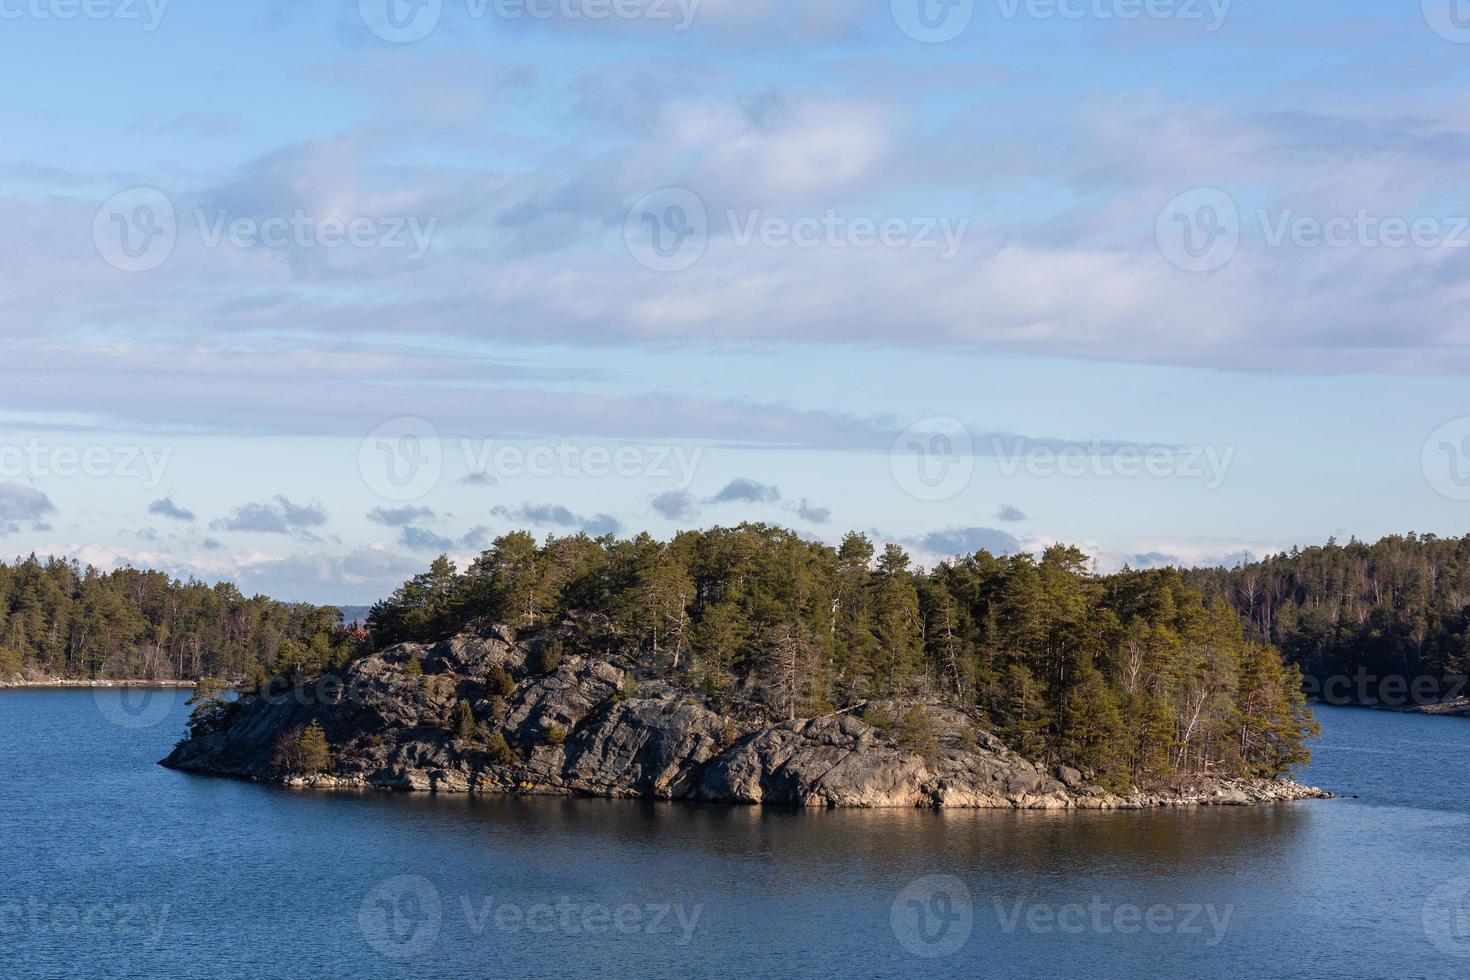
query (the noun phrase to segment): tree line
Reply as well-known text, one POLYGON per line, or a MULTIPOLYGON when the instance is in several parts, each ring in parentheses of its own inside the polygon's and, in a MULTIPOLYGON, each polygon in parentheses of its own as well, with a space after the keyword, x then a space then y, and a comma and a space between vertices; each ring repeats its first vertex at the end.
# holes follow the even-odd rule
POLYGON ((1247 634, 1232 603, 1206 596, 1175 569, 1092 574, 1087 557, 1073 547, 1054 546, 1040 556, 997 557, 985 552, 920 570, 898 544, 878 549, 866 536, 851 533, 836 548, 763 523, 681 533, 666 543, 652 538, 502 536, 462 572, 445 556, 372 609, 369 625, 375 645, 438 640, 471 626, 504 623, 526 633, 552 626, 570 627, 570 644, 620 652, 643 670, 679 681, 725 710, 754 712, 780 720, 862 708, 865 703, 940 697, 960 707, 1031 758, 1078 765, 1114 788, 1179 773, 1278 775, 1307 760, 1306 740, 1316 730, 1302 696, 1301 676, 1274 648, 1247 634))
POLYGON ((109 573, 58 558, 29 557, 0 565, 0 678, 25 674, 72 679, 110 679, 195 680, 206 676, 257 681, 271 675, 304 676, 349 659, 357 649, 358 638, 339 627, 336 608, 284 603, 261 596, 246 597, 233 585, 176 580, 161 572, 123 568, 109 573))
POLYGON ((1412 535, 1386 537, 1373 545, 1354 540, 1295 550, 1231 569, 1203 569, 1184 572, 1184 580, 1208 599, 1219 599, 1235 608, 1254 640, 1278 646, 1289 659, 1318 682, 1362 672, 1375 678, 1427 678, 1442 681, 1434 689, 1451 691, 1451 679, 1470 673, 1470 539, 1412 535))

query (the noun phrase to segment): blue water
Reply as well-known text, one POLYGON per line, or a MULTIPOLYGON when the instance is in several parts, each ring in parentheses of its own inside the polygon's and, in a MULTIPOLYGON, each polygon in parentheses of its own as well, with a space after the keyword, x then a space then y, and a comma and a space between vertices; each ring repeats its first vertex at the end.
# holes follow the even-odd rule
POLYGON ((1329 708, 1309 781, 1358 798, 1261 808, 1108 814, 793 811, 596 801, 439 798, 298 792, 176 773, 159 768, 186 715, 181 692, 0 691, 0 976, 176 977, 799 976, 997 976, 1438 977, 1470 974, 1470 790, 1463 775, 1470 752, 1470 721, 1329 708))

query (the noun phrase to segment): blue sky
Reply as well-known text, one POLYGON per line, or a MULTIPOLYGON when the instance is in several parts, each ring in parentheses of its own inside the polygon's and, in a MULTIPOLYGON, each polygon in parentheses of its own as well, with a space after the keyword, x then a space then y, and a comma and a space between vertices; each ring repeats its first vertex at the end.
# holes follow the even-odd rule
POLYGON ((902 543, 926 563, 974 547, 1016 551, 1075 541, 1105 566, 1220 561, 1351 535, 1468 530, 1470 206, 1462 174, 1470 151, 1470 4, 1226 0, 922 0, 814 0, 408 0, 350 2, 221 4, 182 0, 0 0, 0 220, 0 317, 7 356, 0 396, 0 551, 65 553, 106 567, 129 561, 303 600, 369 603, 444 549, 462 561, 503 530, 655 532, 751 519, 783 523, 828 541, 853 528, 902 543))

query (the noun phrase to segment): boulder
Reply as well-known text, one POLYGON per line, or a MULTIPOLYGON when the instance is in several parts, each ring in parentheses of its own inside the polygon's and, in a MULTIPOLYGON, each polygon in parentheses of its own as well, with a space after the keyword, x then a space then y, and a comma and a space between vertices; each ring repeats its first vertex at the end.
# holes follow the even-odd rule
POLYGON ((1069 789, 1075 789, 1083 785, 1084 781, 1083 774, 1078 770, 1069 766, 1063 765, 1057 766, 1057 778, 1061 781, 1063 785, 1069 789))

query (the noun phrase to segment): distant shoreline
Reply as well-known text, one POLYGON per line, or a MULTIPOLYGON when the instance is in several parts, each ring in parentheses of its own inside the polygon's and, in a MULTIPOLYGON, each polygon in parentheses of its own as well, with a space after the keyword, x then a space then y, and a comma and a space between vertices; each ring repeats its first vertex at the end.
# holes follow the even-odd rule
POLYGON ((1309 701, 1309 707, 1327 707, 1374 710, 1402 714, 1413 714, 1454 717, 1470 717, 1470 698, 1461 698, 1453 701, 1420 705, 1395 705, 1354 701, 1331 701, 1315 700, 1309 701))
POLYGON ((97 680, 50 678, 35 680, 9 679, 0 679, 0 690, 49 689, 194 689, 198 682, 188 680, 106 679, 97 680))

